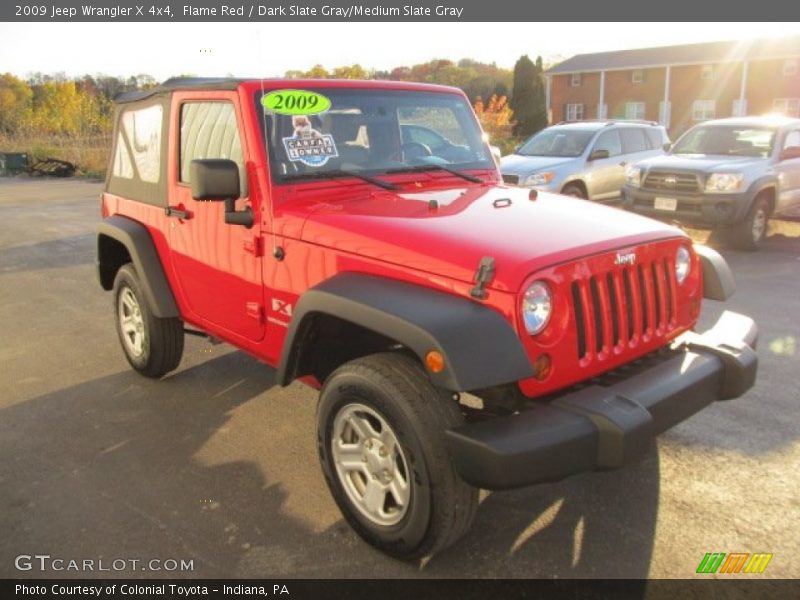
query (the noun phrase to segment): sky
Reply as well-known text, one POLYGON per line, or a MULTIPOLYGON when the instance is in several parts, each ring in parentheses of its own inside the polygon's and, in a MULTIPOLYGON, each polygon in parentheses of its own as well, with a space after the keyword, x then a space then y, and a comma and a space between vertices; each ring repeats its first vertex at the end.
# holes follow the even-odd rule
POLYGON ((356 63, 368 69, 388 70, 394 67, 424 62, 436 58, 470 58, 511 68, 521 55, 542 56, 546 63, 584 53, 697 42, 797 35, 798 23, 345 23, 0 23, 0 71, 24 77, 35 72, 73 76, 100 73, 125 77, 145 73, 161 80, 180 74, 203 76, 282 76, 286 70, 306 70, 318 62, 327 68, 356 63))

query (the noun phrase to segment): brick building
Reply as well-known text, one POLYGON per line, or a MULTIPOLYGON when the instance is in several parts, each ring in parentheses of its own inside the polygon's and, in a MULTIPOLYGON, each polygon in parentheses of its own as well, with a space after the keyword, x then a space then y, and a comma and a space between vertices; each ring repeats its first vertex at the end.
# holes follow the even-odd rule
POLYGON ((642 119, 662 122, 674 138, 695 123, 708 119, 778 112, 792 116, 800 116, 800 37, 770 40, 717 42, 577 55, 547 70, 547 106, 551 122, 601 118, 642 119))

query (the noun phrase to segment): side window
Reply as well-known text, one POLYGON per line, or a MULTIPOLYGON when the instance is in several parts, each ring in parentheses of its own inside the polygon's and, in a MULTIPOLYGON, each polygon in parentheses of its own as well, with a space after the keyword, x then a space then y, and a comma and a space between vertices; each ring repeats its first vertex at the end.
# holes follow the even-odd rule
POLYGON ((800 147, 800 130, 795 130, 788 133, 784 141, 783 149, 790 147, 800 147))
POLYGON ((119 129, 112 169, 112 176, 124 179, 133 179, 138 173, 138 179, 146 183, 158 183, 160 179, 161 165, 161 136, 163 113, 161 105, 155 105, 141 109, 124 111, 121 116, 119 129))
POLYGON ((608 150, 610 157, 616 156, 622 154, 622 145, 618 129, 602 132, 598 138, 594 146, 593 151, 598 150, 608 150))
POLYGON ((648 150, 648 144, 643 129, 639 128, 625 128, 620 130, 625 155, 626 154, 641 152, 648 150))
POLYGON ((437 135, 445 138, 456 144, 465 144, 466 140, 457 116, 450 107, 398 107, 398 118, 400 126, 409 126, 411 139, 427 145, 434 143, 437 135))
POLYGON ((663 137, 660 129, 653 127, 655 128, 649 128, 645 130, 646 135, 649 145, 650 149, 661 149, 666 142, 663 137))
POLYGON ((247 180, 242 147, 234 107, 230 102, 217 101, 187 102, 181 106, 180 161, 180 182, 190 182, 190 162, 195 159, 231 159, 239 166, 240 184, 243 196, 247 196, 247 180))
POLYGON ((431 131, 421 127, 411 126, 407 126, 409 141, 416 142, 424 144, 433 149, 434 149, 441 145, 441 140, 431 131))

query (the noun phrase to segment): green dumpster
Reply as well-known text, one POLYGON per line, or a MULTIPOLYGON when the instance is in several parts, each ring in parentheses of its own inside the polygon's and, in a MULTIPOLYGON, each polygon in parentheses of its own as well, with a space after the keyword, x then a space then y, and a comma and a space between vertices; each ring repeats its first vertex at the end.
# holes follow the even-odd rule
POLYGON ((28 155, 25 153, 0 153, 0 176, 14 175, 25 171, 28 166, 28 155))

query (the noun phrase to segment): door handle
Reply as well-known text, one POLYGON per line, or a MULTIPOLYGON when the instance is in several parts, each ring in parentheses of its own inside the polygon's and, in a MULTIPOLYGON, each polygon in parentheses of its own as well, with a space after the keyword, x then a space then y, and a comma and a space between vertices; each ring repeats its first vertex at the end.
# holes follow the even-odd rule
POLYGON ((180 208, 167 206, 165 209, 165 214, 169 217, 175 217, 183 220, 187 220, 191 218, 191 213, 187 210, 180 208))

